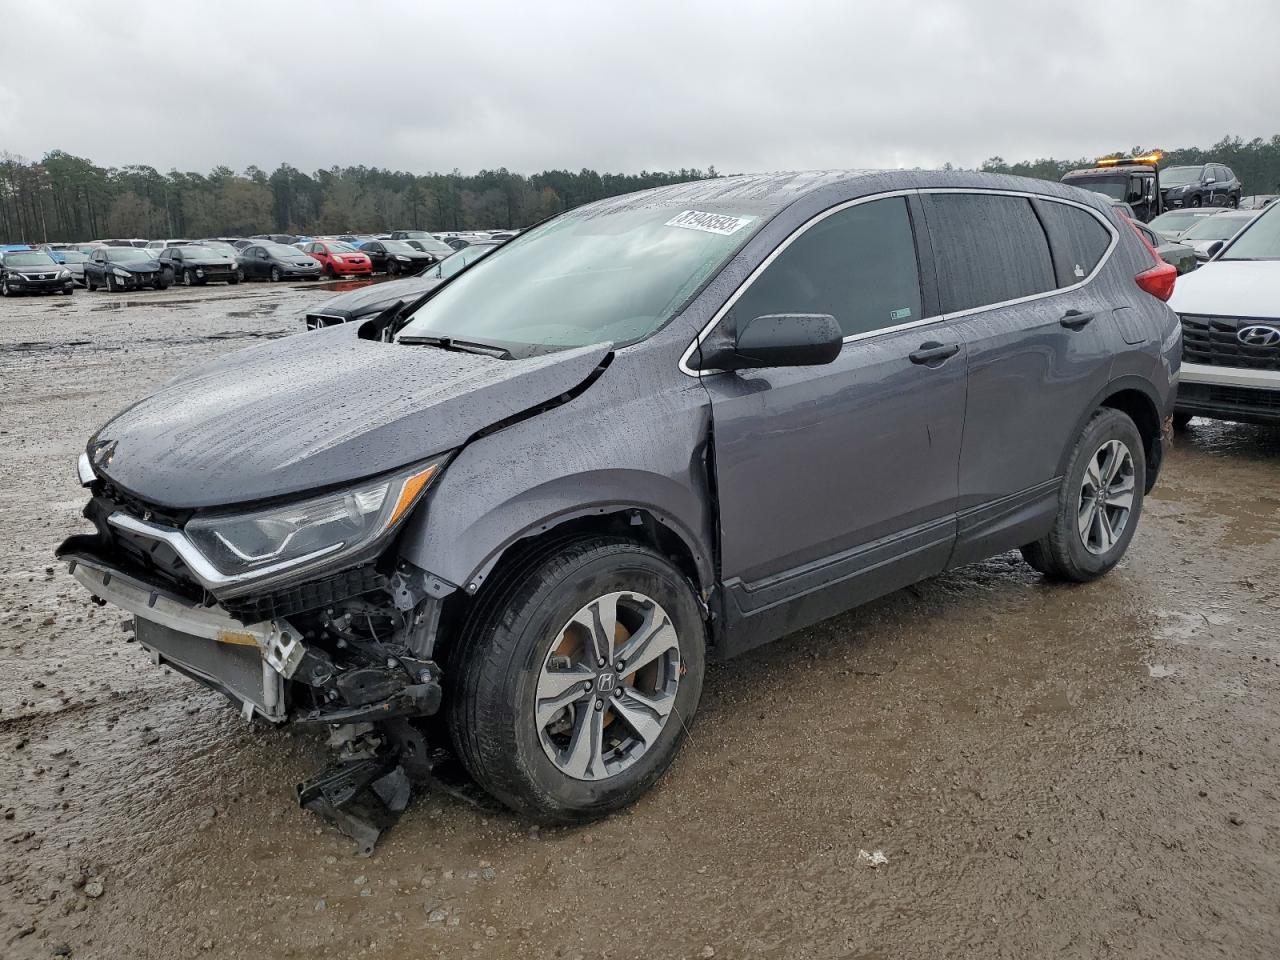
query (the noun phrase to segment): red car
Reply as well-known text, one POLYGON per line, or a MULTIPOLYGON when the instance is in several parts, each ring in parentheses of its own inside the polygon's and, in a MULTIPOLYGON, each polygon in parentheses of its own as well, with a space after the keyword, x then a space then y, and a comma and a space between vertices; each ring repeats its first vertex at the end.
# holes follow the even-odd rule
POLYGON ((331 276, 350 275, 368 275, 372 273, 372 263, 369 257, 346 242, 325 240, 306 243, 301 245, 303 251, 321 263, 323 270, 331 276))

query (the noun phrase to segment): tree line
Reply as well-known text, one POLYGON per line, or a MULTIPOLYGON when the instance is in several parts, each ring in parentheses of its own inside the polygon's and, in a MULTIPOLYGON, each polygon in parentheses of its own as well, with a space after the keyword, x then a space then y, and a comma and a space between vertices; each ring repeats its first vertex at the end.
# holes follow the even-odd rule
MULTIPOLYGON (((0 152, 0 242, 88 240, 109 237, 178 237, 241 236, 270 232, 304 234, 369 233, 398 228, 456 230, 522 227, 587 202, 640 189, 717 176, 715 168, 621 174, 560 170, 524 175, 503 168, 465 175, 460 172, 420 174, 364 166, 338 167, 308 173, 284 163, 270 173, 252 165, 240 173, 222 165, 206 173, 159 170, 142 164, 108 168, 56 149, 37 161, 0 152)), ((1165 149, 1164 166, 1216 161, 1229 165, 1245 184, 1245 193, 1280 193, 1280 133, 1268 139, 1228 137, 1209 147, 1165 149)), ((1096 158, 1042 159, 1009 163, 997 155, 982 163, 980 170, 1057 180, 1068 170, 1092 164, 1096 158)), ((1146 153, 1152 148, 1137 147, 1111 154, 1146 153)))
POLYGON ((423 175, 363 166, 328 169, 307 173, 285 163, 269 173, 253 165, 239 173, 222 165, 205 174, 172 170, 165 174, 150 166, 106 167, 55 149, 38 161, 0 152, 0 242, 48 242, 119 238, 246 236, 262 233, 325 234, 382 232, 391 229, 463 230, 523 227, 584 203, 641 189, 718 176, 714 168, 623 174, 553 170, 527 176, 499 168, 467 176, 458 171, 423 175))

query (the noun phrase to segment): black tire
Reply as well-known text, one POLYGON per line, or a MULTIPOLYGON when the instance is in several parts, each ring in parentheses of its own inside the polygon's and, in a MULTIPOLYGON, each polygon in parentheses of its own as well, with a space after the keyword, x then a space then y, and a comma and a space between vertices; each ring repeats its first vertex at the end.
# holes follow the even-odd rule
POLYGON ((281 274, 280 273, 280 267, 271 267, 271 283, 279 283, 281 274))
POLYGON ((105 276, 107 292, 116 293, 121 289, 121 286, 113 275, 108 272, 105 276))
POLYGON ((9 286, 7 279, 2 279, 0 282, 0 297, 8 297, 13 296, 13 293, 9 286))
POLYGON ((183 285, 189 287, 194 286, 196 282, 196 278, 193 271, 189 270, 183 270, 181 276, 181 281, 183 285))
POLYGON ((697 709, 705 668, 705 630, 695 596, 684 576, 663 557, 647 548, 619 538, 597 537, 546 544, 515 559, 487 586, 471 612, 445 667, 446 717, 458 756, 482 789, 517 812, 543 823, 577 823, 597 819, 634 801, 653 785, 671 762, 697 709), (664 607, 679 637, 680 675, 673 708, 654 743, 625 770, 601 780, 579 780, 560 770, 544 752, 534 718, 536 688, 546 657, 562 626, 587 603, 612 591, 640 590, 664 607))
POLYGON ((1027 563, 1050 579, 1083 583, 1097 579, 1112 569, 1124 555, 1140 520, 1144 495, 1146 473, 1145 450, 1141 435, 1133 421, 1122 411, 1102 407, 1087 423, 1072 452, 1058 498, 1058 508, 1053 527, 1047 536, 1036 542, 1022 547, 1022 554, 1027 563), (1085 474, 1092 460, 1105 444, 1116 439, 1125 445, 1132 459, 1134 480, 1132 505, 1122 531, 1110 548, 1099 554, 1086 547, 1078 527, 1085 474))
POLYGON ((1202 206, 1202 200, 1199 195, 1195 195, 1191 198, 1190 205, 1192 207, 1198 208, 1202 206))
POLYGON ((154 282, 153 286, 157 291, 161 291, 165 290, 169 287, 170 283, 166 275, 162 272, 158 279, 154 282))
POLYGON ((1233 209, 1238 209, 1240 201, 1239 196, 1231 196, 1228 203, 1229 207, 1233 209))
POLYGON ((399 265, 394 261, 389 259, 387 263, 386 273, 390 276, 396 276, 400 271, 399 265))
POLYGON ((74 285, 66 287, 61 291, 63 295, 74 295, 74 285))
POLYGON ((96 291, 97 285, 93 278, 86 272, 85 279, 86 288, 90 292, 96 291))
POLYGON ((227 283, 230 285, 236 285, 240 283, 240 278, 238 274, 233 271, 227 279, 227 283))
POLYGON ((1172 419, 1172 423, 1175 430, 1180 432, 1185 431, 1188 427, 1190 422, 1193 418, 1193 414, 1182 412, 1174 412, 1172 419))

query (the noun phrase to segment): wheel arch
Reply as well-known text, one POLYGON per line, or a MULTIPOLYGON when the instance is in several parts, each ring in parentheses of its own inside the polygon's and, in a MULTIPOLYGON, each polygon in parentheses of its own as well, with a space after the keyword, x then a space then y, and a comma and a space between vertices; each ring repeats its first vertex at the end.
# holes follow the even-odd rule
POLYGON ((1156 482, 1162 464, 1164 451, 1164 426, 1159 398, 1153 385, 1139 376, 1119 378, 1109 383, 1095 398, 1077 424, 1059 466, 1059 475, 1065 474, 1072 447, 1087 423, 1097 410, 1104 408, 1115 409, 1125 413, 1135 424, 1143 440, 1146 463, 1145 492, 1150 492, 1156 482))

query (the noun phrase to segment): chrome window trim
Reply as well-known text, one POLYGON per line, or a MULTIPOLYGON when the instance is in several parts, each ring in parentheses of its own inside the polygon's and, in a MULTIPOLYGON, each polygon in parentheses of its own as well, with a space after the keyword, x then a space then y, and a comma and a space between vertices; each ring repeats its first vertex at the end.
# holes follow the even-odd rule
MULTIPOLYGON (((680 357, 679 370, 686 375, 696 378, 725 372, 717 370, 694 370, 689 365, 689 360, 700 345, 744 293, 787 247, 813 226, 838 212, 861 204, 883 199, 938 194, 975 194, 1019 197, 1063 204, 1081 209, 1093 216, 1110 233, 1110 243, 1091 272, 1075 284, 1015 299, 932 316, 911 322, 851 335, 842 339, 844 343, 855 342, 915 328, 966 317, 987 311, 1021 304, 1077 290, 1092 282, 1108 262, 1118 245, 1120 235, 1113 224, 1095 208, 1079 201, 1032 192, 995 188, 961 187, 938 187, 905 189, 874 194, 849 200, 822 211, 800 225, 779 244, 742 282, 734 292, 716 312, 680 357)), ((1046 240, 1052 250, 1046 229, 1046 240)))

